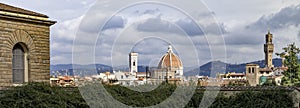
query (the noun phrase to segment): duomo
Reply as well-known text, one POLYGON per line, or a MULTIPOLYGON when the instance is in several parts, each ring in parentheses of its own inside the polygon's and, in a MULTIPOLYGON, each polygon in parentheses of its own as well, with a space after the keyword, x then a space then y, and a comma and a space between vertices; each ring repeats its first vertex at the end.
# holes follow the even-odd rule
POLYGON ((104 80, 104 82, 109 82, 109 80, 117 80, 116 84, 127 85, 132 85, 148 83, 158 83, 162 81, 166 81, 174 83, 183 83, 185 79, 183 75, 183 64, 179 56, 176 55, 173 51, 173 49, 171 45, 169 45, 166 54, 163 55, 160 60, 158 64, 157 68, 153 69, 146 68, 146 72, 139 72, 138 69, 138 55, 140 55, 136 52, 130 52, 129 55, 129 72, 120 72, 122 71, 111 73, 109 72, 105 73, 101 73, 98 77, 104 80))
MULTIPOLYGON (((197 75, 193 76, 183 76, 183 70, 184 66, 179 56, 174 53, 171 45, 168 46, 167 53, 162 56, 157 66, 157 68, 153 69, 146 69, 146 72, 138 72, 138 53, 134 52, 129 52, 129 72, 100 73, 99 78, 106 80, 110 80, 114 79, 117 81, 116 84, 126 85, 130 85, 150 83, 157 83, 162 81, 166 81, 172 83, 188 85, 192 82, 201 86, 209 86, 209 82, 214 82, 215 86, 226 86, 230 84, 236 84, 248 86, 256 86, 261 85, 271 80, 273 82, 277 85, 281 85, 281 80, 283 76, 283 72, 288 69, 283 65, 279 67, 274 67, 273 62, 274 45, 272 39, 274 35, 269 32, 265 36, 265 44, 263 45, 264 49, 265 57, 265 66, 261 67, 257 64, 246 64, 245 71, 244 73, 228 72, 224 74, 220 74, 218 73, 216 78, 212 78, 207 76, 201 76, 197 75)), ((284 61, 284 58, 281 60, 284 61)))

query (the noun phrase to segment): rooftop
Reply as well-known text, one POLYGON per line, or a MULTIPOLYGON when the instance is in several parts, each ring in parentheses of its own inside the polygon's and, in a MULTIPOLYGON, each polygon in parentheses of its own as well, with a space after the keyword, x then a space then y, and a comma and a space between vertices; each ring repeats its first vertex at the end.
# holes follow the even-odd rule
POLYGON ((259 71, 262 72, 272 72, 273 70, 269 68, 260 68, 259 71))
POLYGON ((50 18, 48 16, 43 14, 34 12, 29 10, 27 10, 20 8, 12 6, 6 4, 0 3, 0 11, 10 12, 13 13, 22 14, 34 16, 46 18, 50 18))

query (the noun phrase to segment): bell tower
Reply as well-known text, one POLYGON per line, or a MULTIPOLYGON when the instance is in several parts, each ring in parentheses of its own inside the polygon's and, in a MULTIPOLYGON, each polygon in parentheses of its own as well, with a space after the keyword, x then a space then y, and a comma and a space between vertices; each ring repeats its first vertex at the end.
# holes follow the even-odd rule
POLYGON ((265 61, 265 67, 271 68, 274 67, 272 63, 272 59, 273 59, 272 57, 274 49, 274 43, 273 45, 272 40, 273 36, 270 32, 269 30, 265 37, 266 41, 265 39, 266 43, 264 45, 265 61))
POLYGON ((138 72, 138 53, 131 52, 129 55, 129 62, 130 72, 133 73, 138 72))

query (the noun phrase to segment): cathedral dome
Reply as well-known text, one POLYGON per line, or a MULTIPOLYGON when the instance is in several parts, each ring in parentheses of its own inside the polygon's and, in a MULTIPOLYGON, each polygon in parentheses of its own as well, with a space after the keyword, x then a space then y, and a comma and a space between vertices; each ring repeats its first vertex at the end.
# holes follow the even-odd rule
POLYGON ((173 47, 169 46, 168 51, 160 60, 158 67, 158 68, 162 69, 163 68, 171 68, 169 67, 174 68, 183 68, 183 65, 180 58, 175 54, 173 53, 172 48, 173 47))

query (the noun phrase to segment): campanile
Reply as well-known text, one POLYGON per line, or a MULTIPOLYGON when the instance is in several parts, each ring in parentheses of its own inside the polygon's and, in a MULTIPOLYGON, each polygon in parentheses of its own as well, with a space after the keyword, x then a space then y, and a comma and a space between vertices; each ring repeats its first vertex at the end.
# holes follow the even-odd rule
POLYGON ((271 68, 274 67, 272 63, 272 59, 273 59, 272 57, 274 49, 274 45, 272 41, 273 36, 270 32, 269 30, 265 37, 266 41, 265 39, 266 43, 264 45, 265 59, 265 67, 271 68))

